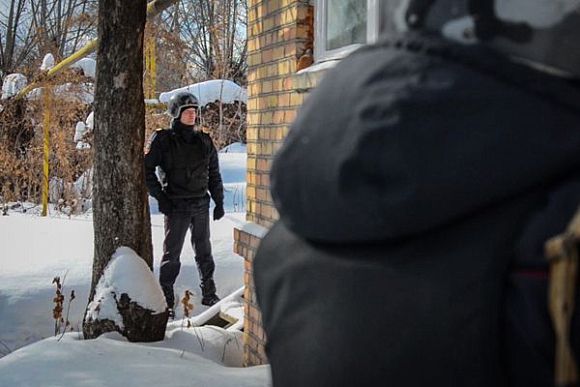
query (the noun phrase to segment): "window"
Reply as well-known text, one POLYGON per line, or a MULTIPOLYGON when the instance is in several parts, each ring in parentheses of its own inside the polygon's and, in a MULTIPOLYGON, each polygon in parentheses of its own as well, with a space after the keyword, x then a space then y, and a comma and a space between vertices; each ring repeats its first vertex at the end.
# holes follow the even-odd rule
POLYGON ((315 0, 315 7, 316 16, 315 57, 316 61, 322 61, 341 58, 362 45, 376 41, 379 33, 380 0, 315 0))

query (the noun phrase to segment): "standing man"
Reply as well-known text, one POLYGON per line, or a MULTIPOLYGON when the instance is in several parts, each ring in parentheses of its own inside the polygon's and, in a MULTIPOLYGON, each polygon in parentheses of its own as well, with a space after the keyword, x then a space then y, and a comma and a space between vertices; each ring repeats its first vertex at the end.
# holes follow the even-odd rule
POLYGON ((210 136, 195 128, 196 112, 199 105, 196 96, 186 92, 174 94, 170 99, 168 113, 173 117, 170 129, 156 131, 151 138, 145 157, 145 175, 147 187, 151 195, 157 199, 160 212, 164 213, 165 236, 163 248, 164 252, 160 269, 160 283, 172 317, 175 300, 173 286, 180 270, 180 255, 188 227, 191 232, 191 240, 201 281, 202 297, 202 305, 212 306, 219 301, 213 277, 215 266, 211 251, 209 220, 210 193, 215 205, 212 218, 217 221, 224 216, 223 199, 223 185, 220 173, 217 153, 210 136))

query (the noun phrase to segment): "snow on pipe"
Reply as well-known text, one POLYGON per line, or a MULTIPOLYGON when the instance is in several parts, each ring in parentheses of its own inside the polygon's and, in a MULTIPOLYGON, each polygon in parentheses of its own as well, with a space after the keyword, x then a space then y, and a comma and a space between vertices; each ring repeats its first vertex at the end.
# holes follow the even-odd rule
MULTIPOLYGON (((244 292, 245 286, 241 287, 224 298, 214 305, 210 307, 206 310, 193 318, 192 319, 196 325, 202 325, 208 321, 214 316, 218 314, 222 311, 222 306, 230 306, 231 303, 234 303, 243 296, 244 292)), ((238 330, 239 328, 239 324, 234 324, 238 330)))
MULTIPOLYGON (((98 39, 94 39, 88 43, 78 51, 63 60, 47 72, 46 79, 51 77, 96 50, 98 41, 98 39)), ((179 0, 153 0, 147 4, 147 19, 153 18, 165 9, 177 2, 179 0)), ((17 94, 16 98, 20 98, 26 95, 30 91, 38 85, 35 82, 28 85, 17 94)))

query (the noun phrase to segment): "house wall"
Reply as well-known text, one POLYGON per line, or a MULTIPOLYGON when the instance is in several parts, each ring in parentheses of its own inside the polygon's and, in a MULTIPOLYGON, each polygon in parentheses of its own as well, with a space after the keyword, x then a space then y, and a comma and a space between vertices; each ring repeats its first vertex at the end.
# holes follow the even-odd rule
POLYGON ((244 282, 245 286, 244 365, 249 366, 267 363, 264 346, 267 339, 261 325, 261 315, 256 302, 253 280, 253 259, 260 240, 278 218, 270 193, 270 181, 269 174, 273 158, 287 134, 300 106, 308 92, 320 77, 316 72, 301 74, 296 72, 312 63, 313 29, 313 8, 308 0, 248 0, 248 106, 247 149, 248 153, 247 172, 247 223, 234 230, 234 251, 245 258, 244 282))

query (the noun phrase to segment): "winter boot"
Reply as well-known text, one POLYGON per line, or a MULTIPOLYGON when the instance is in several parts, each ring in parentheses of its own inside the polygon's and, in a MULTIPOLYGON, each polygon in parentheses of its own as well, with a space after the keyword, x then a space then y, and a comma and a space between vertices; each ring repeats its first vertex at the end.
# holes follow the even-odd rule
POLYGON ((206 306, 210 306, 214 305, 220 301, 220 299, 215 293, 207 296, 203 296, 201 303, 206 306))
POLYGON ((213 279, 208 279, 210 280, 203 281, 200 286, 202 290, 202 299, 201 304, 207 306, 211 306, 215 304, 221 300, 216 294, 216 288, 213 279))
POLYGON ((170 311, 170 313, 173 312, 174 308, 175 298, 174 293, 173 286, 163 285, 161 285, 166 301, 167 305, 167 307, 170 311))

